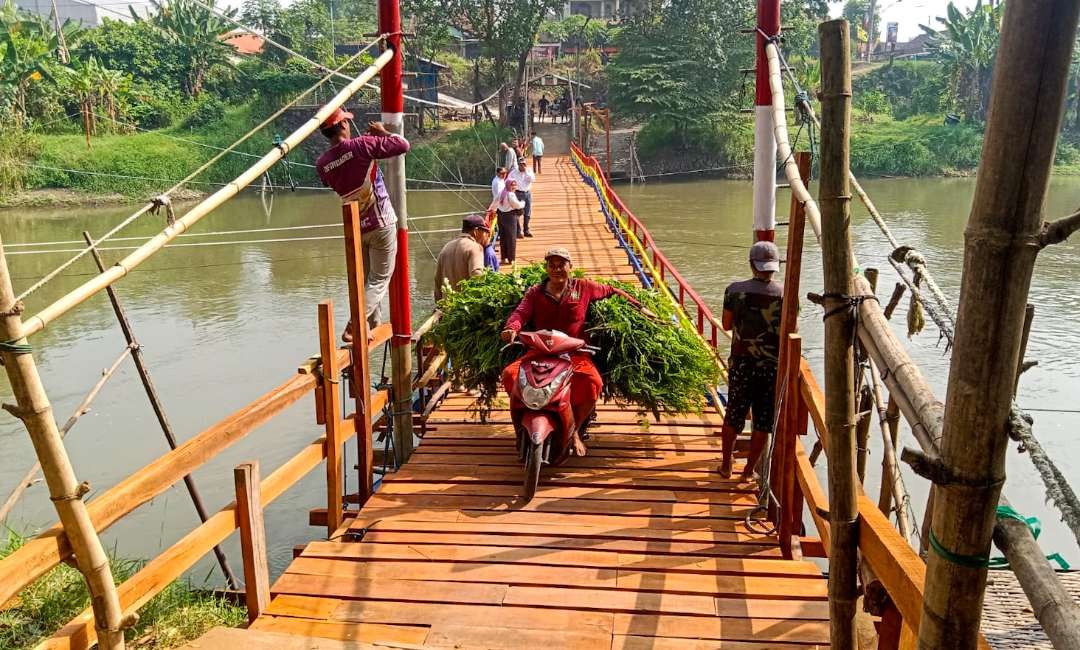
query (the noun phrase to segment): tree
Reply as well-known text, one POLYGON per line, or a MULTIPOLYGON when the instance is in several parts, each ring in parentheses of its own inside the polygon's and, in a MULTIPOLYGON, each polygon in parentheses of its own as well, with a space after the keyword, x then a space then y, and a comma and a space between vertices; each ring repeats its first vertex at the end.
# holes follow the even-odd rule
POLYGON ((851 42, 858 48, 864 44, 868 52, 872 50, 880 35, 881 23, 877 3, 871 0, 847 0, 844 5, 842 16, 849 21, 851 42), (870 13, 872 5, 874 13, 872 34, 870 32, 870 13))
POLYGON ((928 36, 927 50, 938 58, 945 68, 949 83, 949 99, 951 104, 967 121, 984 121, 989 105, 992 72, 1000 38, 1001 19, 1003 10, 1000 4, 996 7, 984 4, 979 0, 969 13, 964 16, 951 1, 947 7, 946 16, 937 18, 943 29, 935 30, 925 25, 919 25, 928 36))
MULTIPOLYGON (((233 29, 232 23, 191 0, 150 0, 156 11, 150 17, 144 17, 131 10, 135 22, 147 22, 157 28, 160 36, 175 48, 183 67, 181 83, 184 92, 193 98, 201 94, 208 77, 215 68, 231 67, 230 58, 234 50, 221 39, 233 29)), ((233 18, 239 13, 236 8, 218 10, 225 16, 233 18)), ((215 0, 205 0, 213 8, 215 0)))
POLYGON ((410 39, 413 53, 428 58, 433 58, 438 50, 446 46, 450 41, 452 36, 450 24, 446 17, 450 14, 450 5, 449 0, 401 0, 401 12, 406 21, 411 21, 415 35, 410 39))
POLYGON ((499 93, 500 119, 506 125, 507 83, 511 64, 517 64, 512 86, 516 105, 521 100, 522 84, 528 57, 545 16, 563 6, 562 0, 448 0, 455 14, 468 26, 468 30, 482 45, 484 55, 492 60, 496 78, 500 84, 499 93))
POLYGON ((161 38, 160 30, 149 22, 130 22, 106 19, 100 27, 87 31, 73 52, 74 59, 86 59, 92 56, 104 67, 128 73, 140 79, 155 80, 163 85, 169 85, 167 80, 181 80, 185 70, 176 48, 161 38))
POLYGON ((749 0, 686 0, 681 2, 654 5, 631 20, 620 32, 614 44, 620 49, 608 68, 610 103, 618 113, 671 120, 684 135, 686 125, 733 103, 743 80, 738 69, 752 66, 754 51, 739 30, 740 26, 753 23, 754 3, 749 0))
MULTIPOLYGON (((7 88, 13 106, 16 122, 21 123, 26 120, 28 94, 33 86, 41 82, 53 80, 55 74, 64 68, 59 59, 60 37, 49 23, 39 16, 18 9, 11 0, 6 0, 0 8, 0 82, 0 86, 7 88)), ((60 30, 69 43, 76 42, 82 30, 70 21, 66 21, 60 30)))
POLYGON ((281 11, 281 6, 279 0, 245 0, 242 6, 241 14, 244 24, 259 31, 265 35, 271 34, 276 29, 281 11))

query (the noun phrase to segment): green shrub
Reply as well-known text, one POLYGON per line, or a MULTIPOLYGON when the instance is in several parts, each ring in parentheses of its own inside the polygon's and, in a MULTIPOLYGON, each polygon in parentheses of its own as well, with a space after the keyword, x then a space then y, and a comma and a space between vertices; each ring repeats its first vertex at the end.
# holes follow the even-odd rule
POLYGON ((752 160, 753 138, 752 123, 736 111, 727 110, 705 116, 700 119, 678 123, 665 119, 656 119, 648 121, 637 136, 638 155, 645 161, 656 160, 676 154, 694 166, 703 167, 751 164, 752 160))
POLYGON ((38 148, 37 139, 22 129, 0 123, 0 196, 23 190, 26 175, 29 168, 20 163, 25 162, 28 155, 38 148))
POLYGON ((225 110, 225 106, 222 101, 214 97, 205 95, 196 102, 192 111, 184 121, 183 126, 187 128, 196 128, 203 127, 220 120, 223 116, 225 110))
POLYGON ((498 161, 498 143, 512 139, 513 135, 508 129, 495 126, 486 121, 478 125, 454 131, 436 142, 414 146, 406 158, 407 175, 411 178, 440 180, 448 183, 457 182, 484 184, 490 182, 498 161))
POLYGON ((941 65, 937 62, 921 61, 895 61, 853 80, 854 104, 858 106, 862 95, 875 91, 882 93, 890 107, 893 117, 898 120, 903 120, 915 115, 926 114, 940 115, 942 111, 942 101, 946 94, 947 82, 941 65))

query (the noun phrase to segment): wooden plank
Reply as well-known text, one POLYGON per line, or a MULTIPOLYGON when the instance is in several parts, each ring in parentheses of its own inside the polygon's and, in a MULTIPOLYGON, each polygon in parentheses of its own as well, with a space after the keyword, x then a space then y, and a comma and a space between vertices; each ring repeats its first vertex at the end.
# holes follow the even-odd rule
MULTIPOLYGON (((345 242, 347 281, 349 300, 349 311, 354 344, 366 341, 368 336, 368 326, 364 290, 364 275, 359 208, 357 202, 350 202, 342 206, 342 212, 345 242)), ((371 418, 372 411, 369 390, 354 391, 355 411, 358 415, 358 471, 360 484, 358 490, 362 501, 372 494, 373 476, 373 430, 371 418)), ((351 359, 353 385, 363 387, 371 386, 368 354, 352 354, 351 359)))
POLYGON ((588 612, 570 609, 475 605, 412 603, 400 601, 344 601, 325 599, 307 599, 313 601, 311 608, 319 610, 323 609, 323 602, 335 605, 330 620, 371 622, 400 625, 410 625, 447 623, 474 626, 489 625, 534 630, 559 630, 566 629, 591 630, 611 635, 613 614, 606 612, 588 612))
POLYGON ((260 482, 259 464, 256 460, 240 464, 233 470, 236 501, 236 514, 242 555, 246 605, 249 623, 255 621, 262 613, 270 601, 269 584, 269 574, 260 482))
POLYGON ((611 635, 602 632, 571 630, 535 630, 488 626, 470 626, 441 623, 432 627, 425 645, 429 647, 474 648, 483 648, 487 650, 514 650, 523 649, 548 650, 552 648, 571 648, 585 650, 611 650, 611 635))
POLYGON ((337 342, 334 326, 333 302, 328 299, 320 302, 318 306, 318 327, 321 358, 327 360, 321 364, 322 379, 319 385, 323 388, 321 403, 323 407, 322 418, 325 428, 326 446, 326 458, 327 522, 328 536, 341 526, 343 506, 342 460, 341 456, 344 434, 341 430, 342 407, 341 402, 341 391, 337 389, 342 372, 334 353, 337 342))
POLYGON ((809 645, 798 643, 788 643, 741 641, 705 641, 688 638, 655 638, 647 636, 616 636, 612 639, 611 650, 799 650, 826 649, 828 645, 809 645))
MULTIPOLYGON (((776 536, 747 530, 744 525, 730 524, 725 528, 716 528, 704 525, 691 529, 667 529, 646 525, 633 525, 640 523, 637 517, 615 517, 592 523, 581 517, 565 517, 548 520, 546 514, 527 518, 527 523, 513 520, 514 514, 489 513, 463 520, 447 519, 443 514, 460 515, 454 511, 430 511, 433 517, 424 512, 391 513, 381 518, 372 513, 364 514, 355 522, 354 529, 366 531, 366 535, 411 532, 453 534, 494 535, 507 539, 499 543, 526 545, 527 541, 513 541, 519 537, 553 537, 571 539, 580 538, 593 541, 602 540, 639 540, 647 542, 746 542, 750 544, 776 545, 776 536)), ((365 541, 372 541, 375 537, 364 537, 365 541)))
MULTIPOLYGON (((431 629, 426 626, 410 626, 357 623, 332 622, 306 619, 265 616, 252 624, 249 629, 257 631, 291 635, 304 639, 321 638, 353 643, 370 643, 377 646, 388 644, 423 644, 431 629)), ((235 647, 228 650, 239 650, 235 647)))
POLYGON ((646 515, 661 515, 669 517, 721 519, 743 519, 754 507, 749 505, 745 506, 714 504, 672 503, 656 503, 644 501, 601 501, 585 499, 555 499, 537 497, 525 504, 515 497, 486 496, 461 496, 428 494, 418 495, 385 495, 380 492, 370 498, 365 509, 398 508, 403 506, 449 508, 464 510, 483 510, 577 514, 646 515))
POLYGON ((665 573, 622 568, 618 573, 617 588, 672 593, 700 593, 737 598, 762 598, 802 600, 827 598, 826 584, 825 580, 776 577, 738 576, 692 573, 665 573))
MULTIPOLYGON (((663 503, 679 503, 734 505, 756 505, 756 497, 748 493, 743 493, 660 490, 630 485, 613 487, 567 486, 559 482, 547 482, 536 489, 537 498, 558 499, 586 499, 610 501, 645 501, 663 503)), ((379 492, 383 496, 400 495, 480 496, 497 497, 517 497, 521 492, 520 485, 438 482, 387 482, 379 492)))
POLYGON ((285 572, 272 587, 272 594, 314 595, 353 599, 398 600, 415 602, 502 604, 508 588, 505 584, 397 580, 388 579, 366 580, 335 576, 319 576, 296 574, 285 572))
POLYGON ((585 589, 562 589, 550 587, 509 587, 503 604, 511 605, 541 607, 555 605, 577 609, 619 612, 673 613, 713 616, 716 612, 715 598, 702 595, 687 595, 626 591, 612 591, 585 589))
POLYGON ((344 577, 360 580, 378 581, 384 579, 400 579, 404 580, 531 585, 572 586, 600 588, 617 588, 618 571, 611 568, 598 568, 483 562, 460 563, 431 560, 423 562, 391 561, 349 561, 302 556, 291 563, 287 570, 291 574, 344 577))
POLYGON ((309 639, 292 635, 234 628, 215 627, 202 636, 179 647, 183 650, 237 650, 243 648, 273 648, 277 650, 366 650, 378 648, 376 646, 364 643, 348 642, 326 639, 309 639))
POLYGON ((668 615, 649 615, 616 613, 613 619, 613 631, 615 635, 751 641, 782 641, 828 644, 828 625, 820 621, 757 618, 752 619, 742 618, 707 617, 668 615))

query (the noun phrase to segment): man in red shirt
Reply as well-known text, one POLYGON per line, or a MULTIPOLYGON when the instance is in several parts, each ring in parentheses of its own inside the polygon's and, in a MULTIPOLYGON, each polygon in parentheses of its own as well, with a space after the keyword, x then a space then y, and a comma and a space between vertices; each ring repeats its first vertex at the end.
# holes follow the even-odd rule
MULTIPOLYGON (((619 295, 639 307, 646 316, 655 317, 651 312, 622 290, 587 279, 570 277, 573 267, 570 253, 564 247, 549 250, 545 258, 548 279, 528 289, 522 300, 508 319, 501 336, 503 343, 511 343, 523 328, 527 327, 531 330, 559 330, 570 336, 587 340, 585 321, 588 308, 591 302, 619 295)), ((592 414, 603 385, 602 379, 588 352, 577 352, 572 355, 573 371, 571 382, 571 400, 575 421, 581 426, 592 414)), ((511 392, 517 380, 520 363, 518 359, 504 369, 501 379, 507 393, 511 392)), ((572 442, 574 455, 584 456, 588 450, 576 432, 572 442)))
MULTIPOLYGON (((403 136, 389 132, 380 122, 370 122, 367 133, 352 138, 349 121, 354 115, 339 108, 320 127, 320 131, 330 142, 330 146, 316 161, 317 172, 324 184, 334 189, 340 196, 343 204, 358 201, 361 215, 361 245, 365 278, 365 295, 366 315, 372 330, 381 320, 381 304, 387 295, 388 287, 394 268, 397 249, 396 223, 397 218, 376 161, 404 154, 410 149, 410 144, 403 136)), ((347 341, 351 340, 352 325, 350 321, 342 338, 347 341)))

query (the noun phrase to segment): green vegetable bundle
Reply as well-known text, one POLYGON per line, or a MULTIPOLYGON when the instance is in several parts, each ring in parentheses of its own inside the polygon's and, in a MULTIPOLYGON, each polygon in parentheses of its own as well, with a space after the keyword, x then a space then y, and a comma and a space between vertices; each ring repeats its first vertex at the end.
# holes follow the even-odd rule
MULTIPOLYGON (((590 334, 590 344, 601 348, 594 360, 604 379, 604 398, 636 404, 658 416, 660 412, 700 412, 704 404, 704 386, 716 386, 719 370, 712 353, 695 332, 678 322, 674 308, 669 301, 656 292, 633 287, 624 283, 596 278, 599 282, 620 287, 659 316, 656 320, 648 318, 622 297, 615 297, 593 303, 587 316, 586 327, 590 334)), ((494 404, 502 369, 522 353, 518 346, 504 350, 499 336, 508 318, 530 286, 540 283, 547 276, 542 264, 534 264, 510 274, 486 273, 462 282, 439 302, 442 318, 429 334, 430 340, 447 351, 451 362, 451 377, 455 384, 480 391, 480 414, 485 417, 494 404)))

